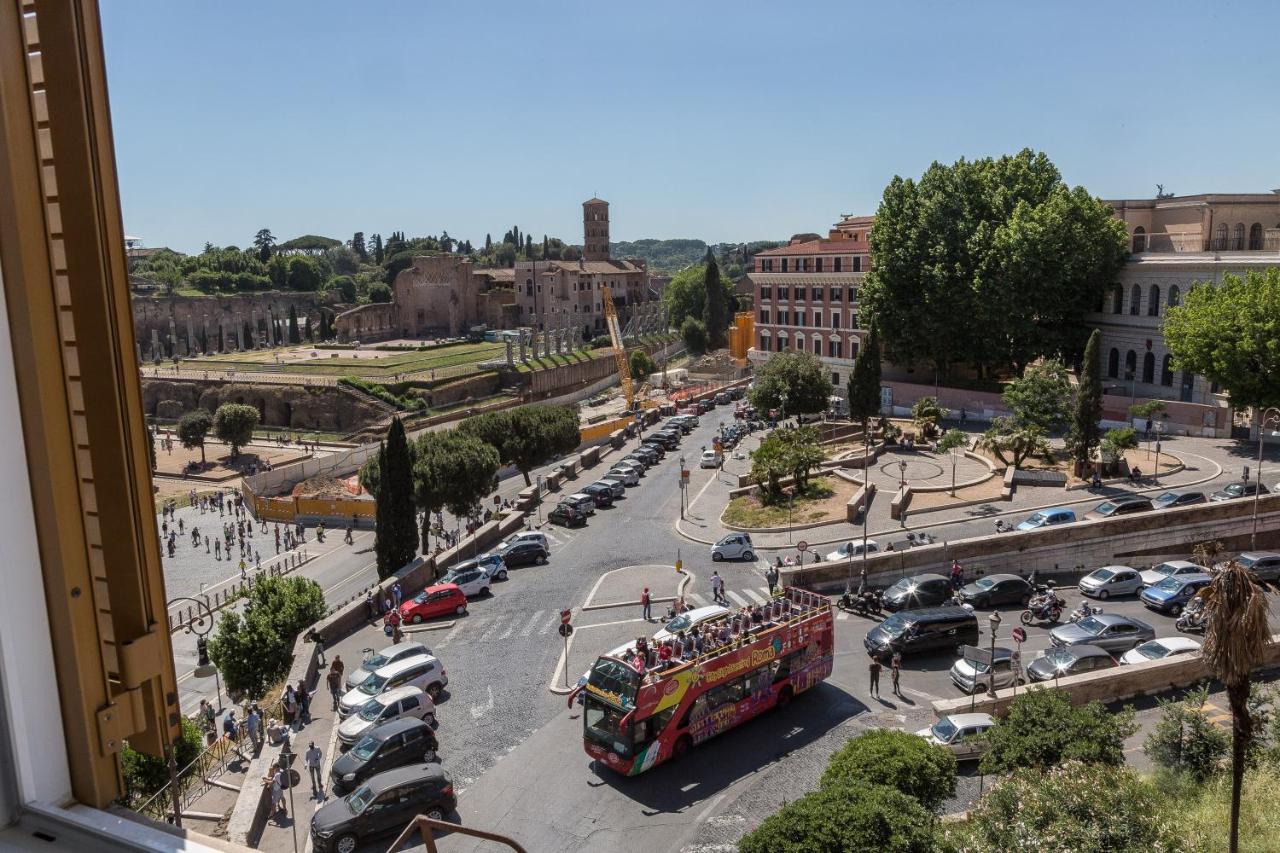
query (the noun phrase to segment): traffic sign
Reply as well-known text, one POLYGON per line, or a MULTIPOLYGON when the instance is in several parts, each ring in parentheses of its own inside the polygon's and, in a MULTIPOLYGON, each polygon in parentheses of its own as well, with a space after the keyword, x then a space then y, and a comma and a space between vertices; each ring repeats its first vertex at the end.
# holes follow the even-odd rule
POLYGON ((992 653, 988 650, 964 644, 961 648, 961 655, 963 659, 977 662, 991 666, 992 653))
POLYGON ((569 624, 571 620, 571 610, 566 609, 561 611, 560 616, 562 624, 569 624))
POLYGON ((796 545, 798 552, 804 552, 808 550, 808 544, 806 540, 802 540, 796 545))
POLYGON ((1020 627, 1016 627, 1013 629, 1012 636, 1016 643, 1022 643, 1026 641, 1027 634, 1024 628, 1020 627))
POLYGON ((572 624, 565 623, 560 625, 558 631, 560 635, 566 639, 571 636, 574 630, 572 624))

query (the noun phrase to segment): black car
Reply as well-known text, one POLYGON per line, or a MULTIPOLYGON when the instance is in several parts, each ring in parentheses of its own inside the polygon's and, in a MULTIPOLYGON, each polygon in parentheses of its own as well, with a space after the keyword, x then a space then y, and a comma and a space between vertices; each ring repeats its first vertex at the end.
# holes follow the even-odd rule
POLYGON ((649 466, 657 463, 661 458, 661 453, 656 449, 651 446, 641 445, 631 452, 630 456, 638 456, 644 459, 649 466))
POLYGON ((687 421, 680 419, 672 419, 667 422, 669 428, 679 429, 681 433, 686 435, 691 432, 693 428, 692 424, 687 421))
POLYGON ((954 650, 965 644, 976 645, 979 635, 977 616, 968 609, 957 606, 947 606, 905 610, 894 613, 866 634, 863 644, 871 655, 883 659, 897 651, 905 655, 941 649, 954 650))
MULTIPOLYGON (((502 559, 506 567, 514 567, 532 564, 541 565, 547 562, 548 552, 541 542, 534 541, 518 541, 502 547, 493 552, 502 559)), ((585 525, 585 515, 582 515, 583 522, 585 525)))
POLYGON ((1174 492, 1170 491, 1162 494, 1151 502, 1157 510, 1206 503, 1208 499, 1203 492, 1174 492))
POLYGON ((641 443, 652 446, 656 444, 664 449, 664 451, 670 451, 678 448, 679 439, 668 433, 659 432, 647 434, 641 443))
POLYGON ((651 435, 647 435, 641 441, 641 448, 651 448, 657 455, 658 459, 663 458, 667 449, 666 442, 662 438, 651 435))
POLYGON ((1099 504, 1083 516, 1084 520, 1094 520, 1113 517, 1151 510, 1153 506, 1151 500, 1142 495, 1124 495, 1111 498, 1099 504))
POLYGON ((592 483, 586 486, 581 489, 581 493, 591 496, 596 506, 602 508, 612 507, 614 501, 612 490, 606 486, 592 483))
POLYGON ((566 527, 583 526, 587 524, 587 517, 585 513, 571 505, 561 503, 547 513, 547 520, 551 523, 559 524, 566 527))
POLYGON ((1210 502, 1218 502, 1245 497, 1252 497, 1256 494, 1269 494, 1266 486, 1255 481, 1247 483, 1233 483, 1211 494, 1209 498, 1210 502))
POLYGON ((1008 574, 993 574, 981 578, 960 588, 960 594, 963 601, 977 608, 984 608, 1006 604, 1014 604, 1025 608, 1034 591, 1026 580, 1016 575, 1008 574))
POLYGON ((456 810, 456 799, 450 778, 438 762, 397 768, 374 775, 348 795, 330 800, 316 811, 311 822, 311 836, 316 853, 351 853, 369 838, 401 831, 419 814, 435 819, 442 819, 456 810))
POLYGON ((354 746, 335 761, 331 770, 331 788, 335 794, 346 794, 375 774, 410 764, 423 763, 426 753, 438 751, 438 741, 430 725, 423 720, 413 717, 402 717, 377 726, 366 732, 354 746))
POLYGON ((922 574, 902 578, 884 591, 882 598, 883 608, 891 612, 901 610, 941 605, 952 596, 953 590, 950 580, 942 575, 934 574, 922 574))

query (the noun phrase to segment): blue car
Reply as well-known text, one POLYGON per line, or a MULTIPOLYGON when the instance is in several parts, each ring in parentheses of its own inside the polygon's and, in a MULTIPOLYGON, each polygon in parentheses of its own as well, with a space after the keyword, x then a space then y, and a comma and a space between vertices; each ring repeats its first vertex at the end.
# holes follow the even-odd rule
POLYGON ((1150 609, 1176 616, 1180 615, 1187 604, 1200 590, 1208 586, 1213 579, 1209 574, 1196 574, 1178 575, 1169 577, 1155 585, 1146 588, 1139 594, 1143 604, 1150 609))
POLYGON ((1075 522, 1077 518, 1073 510, 1062 508, 1052 508, 1037 512, 1016 526, 1016 530, 1033 530, 1055 525, 1075 522))

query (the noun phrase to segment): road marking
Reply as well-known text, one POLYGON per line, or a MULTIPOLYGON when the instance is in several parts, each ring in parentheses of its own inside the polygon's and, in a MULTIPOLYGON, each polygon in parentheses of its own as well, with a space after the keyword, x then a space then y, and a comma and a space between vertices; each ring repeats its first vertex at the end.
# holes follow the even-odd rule
POLYGON ((837 616, 837 621, 844 621, 849 618, 849 614, 841 612, 837 616))
POLYGON ((448 642, 462 630, 465 620, 457 620, 457 624, 453 628, 440 642, 440 646, 448 642))
POLYGON ((478 640, 480 642, 485 642, 502 626, 502 622, 498 619, 494 619, 491 625, 485 629, 484 633, 479 636, 478 640))
POLYGON ((741 592, 758 604, 764 604, 768 601, 766 598, 755 591, 751 589, 745 589, 741 592))
POLYGON ((353 578, 376 566, 376 560, 367 564, 336 583, 323 590, 325 594, 341 586, 353 578))
POLYGON ((749 602, 734 592, 726 590, 726 595, 738 605, 738 606, 743 607, 749 606, 749 602))
POLYGON ((538 620, 546 611, 542 610, 537 610, 530 618, 527 624, 520 632, 519 636, 524 637, 530 636, 538 620))
POLYGON ((540 635, 544 635, 550 632, 553 625, 553 621, 547 621, 543 626, 538 632, 540 635))
POLYGON ((509 623, 509 627, 497 638, 500 640, 504 640, 510 637, 519 625, 518 619, 514 619, 509 623))
POLYGON ((478 719, 493 710, 494 706, 494 698, 491 684, 487 687, 488 697, 487 702, 481 705, 471 706, 470 711, 473 720, 478 719))
POLYGON ((695 593, 688 593, 685 597, 689 599, 699 607, 707 606, 707 600, 699 594, 695 593))

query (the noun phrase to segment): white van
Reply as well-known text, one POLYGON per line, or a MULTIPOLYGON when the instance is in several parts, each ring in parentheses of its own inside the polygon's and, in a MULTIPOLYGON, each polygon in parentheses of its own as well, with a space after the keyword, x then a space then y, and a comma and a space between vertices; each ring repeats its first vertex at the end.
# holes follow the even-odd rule
POLYGON ((376 726, 403 717, 416 717, 431 723, 435 723, 435 706, 433 700, 420 688, 412 686, 402 686, 369 699, 362 706, 339 725, 337 738, 343 750, 355 744, 363 735, 376 726))

